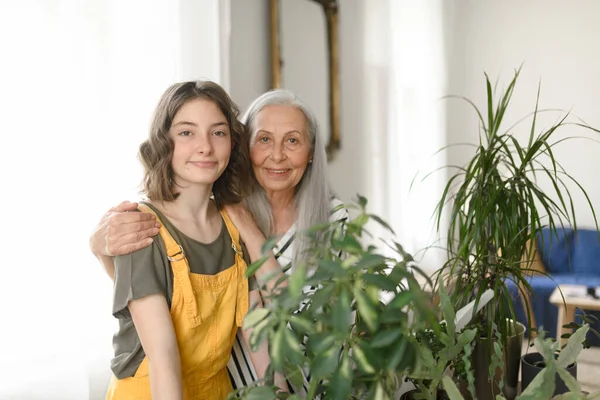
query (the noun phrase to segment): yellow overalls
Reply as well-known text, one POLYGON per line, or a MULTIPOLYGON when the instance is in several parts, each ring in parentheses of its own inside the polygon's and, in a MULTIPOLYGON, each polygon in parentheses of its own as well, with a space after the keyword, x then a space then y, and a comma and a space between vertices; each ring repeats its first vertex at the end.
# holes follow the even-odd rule
MULTIPOLYGON (((174 240, 162 224, 158 232, 165 244, 173 272, 173 292, 170 312, 177 339, 181 362, 183 396, 184 400, 223 400, 233 391, 226 366, 231 354, 232 347, 236 334, 248 309, 249 297, 248 282, 244 275, 247 267, 242 255, 238 231, 231 221, 224 209, 221 214, 232 239, 232 247, 235 252, 235 264, 227 269, 215 275, 190 274, 189 266, 182 249, 174 240)), ((145 357, 133 377, 118 380, 113 374, 106 398, 108 400, 151 400, 151 395, 148 358, 145 357)), ((151 209, 144 205, 140 204, 140 211, 154 213, 151 209)))

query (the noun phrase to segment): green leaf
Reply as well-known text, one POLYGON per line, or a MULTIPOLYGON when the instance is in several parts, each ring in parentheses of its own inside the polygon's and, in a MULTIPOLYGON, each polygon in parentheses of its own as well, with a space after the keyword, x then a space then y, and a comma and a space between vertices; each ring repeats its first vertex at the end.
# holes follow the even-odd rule
POLYGON ((290 317, 289 321, 291 326, 294 331, 300 334, 310 334, 315 332, 315 328, 313 324, 306 318, 300 314, 295 314, 290 317))
POLYGON ((271 237, 269 237, 263 244, 261 248, 261 254, 263 255, 267 255, 267 253, 271 252, 280 239, 275 236, 271 237))
POLYGON ((281 371, 283 368, 283 358, 285 354, 284 349, 284 335, 287 328, 285 325, 279 327, 277 331, 273 334, 273 338, 270 344, 269 348, 269 352, 271 363, 276 371, 281 371))
POLYGON ((361 209, 365 209, 368 202, 367 198, 358 194, 357 195, 357 201, 361 209))
POLYGON ((521 394, 519 397, 520 400, 526 400, 549 399, 552 397, 555 387, 555 379, 556 369, 547 367, 540 371, 521 394))
POLYGON ((264 256, 249 265, 245 273, 245 277, 249 278, 250 277, 254 275, 259 268, 271 257, 264 256))
POLYGON ((399 293, 398 293, 388 305, 388 307, 392 308, 401 309, 408 305, 413 298, 413 293, 410 291, 403 291, 399 293))
POLYGON ((409 344, 407 339, 401 337, 400 339, 393 348, 387 358, 386 363, 386 369, 389 371, 394 371, 404 357, 406 349, 409 344))
POLYGON ((335 371, 336 367, 339 364, 340 350, 339 346, 334 346, 323 352, 318 353, 314 359, 311 364, 311 379, 315 379, 318 381, 325 378, 335 371))
POLYGON ((358 241, 353 237, 349 235, 345 235, 341 240, 337 239, 333 239, 332 242, 333 248, 337 250, 341 250, 350 254, 361 254, 363 251, 362 247, 358 241))
POLYGON ((379 223, 380 225, 386 229, 391 233, 394 235, 395 235, 395 233, 391 226, 381 218, 379 216, 372 214, 367 215, 372 219, 379 223))
POLYGON ((295 299, 299 297, 302 293, 306 278, 306 265, 300 261, 295 267, 294 271, 293 271, 288 283, 289 287, 289 296, 295 299))
MULTIPOLYGON (((290 363, 285 363, 284 365, 285 375, 288 381, 290 381, 293 385, 297 387, 301 387, 304 383, 304 375, 300 366, 290 363)), ((286 399, 290 400, 290 398, 286 399)))
POLYGON ((386 307, 380 315, 379 318, 379 322, 382 324, 395 325, 399 324, 402 325, 406 325, 408 321, 408 317, 406 313, 400 310, 394 308, 386 307))
POLYGON ((381 289, 391 292, 395 291, 398 288, 392 279, 385 275, 379 274, 374 274, 368 273, 363 275, 363 280, 368 284, 374 285, 381 289))
POLYGON ((311 297, 311 308, 318 310, 331 301, 332 294, 335 287, 332 285, 328 285, 326 286, 320 287, 315 291, 311 297))
POLYGON ((367 270, 376 267, 382 266, 386 266, 386 258, 378 254, 365 254, 355 265, 353 268, 354 271, 358 271, 367 270))
POLYGON ((286 328, 284 331, 285 342, 287 346, 287 351, 285 355, 290 361, 297 365, 302 365, 304 361, 303 351, 297 338, 291 330, 286 328))
POLYGON ((361 228, 367 223, 369 219, 368 215, 364 214, 360 214, 350 222, 348 223, 355 226, 361 228))
POLYGON ((375 348, 379 348, 389 346, 401 336, 403 332, 400 328, 393 328, 377 332, 374 336, 370 343, 371 347, 375 348))
POLYGON ((264 341, 267 340, 269 329, 267 329, 270 324, 270 320, 267 318, 265 318, 255 326, 250 337, 250 345, 252 352, 256 352, 264 341))
POLYGON ((326 332, 320 332, 312 335, 308 337, 307 346, 307 351, 313 354, 317 355, 322 353, 326 351, 332 347, 335 343, 335 337, 332 333, 326 332))
POLYGON ((371 332, 374 332, 377 328, 379 324, 376 310, 370 298, 359 288, 355 290, 355 294, 359 316, 362 318, 371 332))
POLYGON ((322 269, 334 276, 342 276, 346 275, 346 271, 341 267, 341 262, 337 261, 324 259, 320 259, 318 262, 318 268, 315 275, 319 273, 319 269, 322 269))
POLYGON ((250 388, 247 394, 244 398, 246 400, 271 400, 276 399, 276 395, 274 390, 270 387, 266 386, 262 386, 260 387, 256 387, 250 388))
POLYGON ((390 400, 390 397, 385 391, 383 383, 379 381, 376 386, 374 395, 373 396, 373 400, 390 400))
POLYGON ((563 394, 552 397, 552 400, 580 400, 584 399, 588 400, 600 398, 600 394, 596 394, 596 396, 586 396, 582 394, 584 393, 578 392, 568 392, 563 394))
MULTIPOLYGON (((406 347, 404 348, 404 352, 403 356, 396 367, 398 371, 403 371, 407 369, 411 370, 415 368, 416 364, 416 359, 417 355, 416 350, 414 345, 407 340, 403 340, 406 342, 406 347)), ((400 351, 399 349, 396 350, 400 351)))
POLYGON ((349 359, 347 352, 344 352, 341 363, 338 368, 335 372, 330 383, 329 388, 331 392, 332 396, 331 395, 332 400, 348 400, 350 392, 352 385, 352 371, 349 359))
POLYGON ((562 368, 566 368, 572 364, 576 361, 579 354, 583 348, 583 343, 586 338, 587 333, 589 329, 589 325, 585 324, 571 335, 567 342, 567 345, 561 351, 557 360, 557 365, 562 368))
POLYGON ((443 376, 442 381, 444 389, 450 400, 464 400, 463 396, 461 394, 456 385, 450 376, 443 376))
POLYGON ((352 356, 356 363, 359 368, 364 372, 368 374, 375 374, 375 369, 369 361, 364 351, 357 342, 352 348, 352 356))
POLYGON ((338 296, 337 301, 332 308, 332 324, 334 329, 338 332, 349 332, 351 323, 351 314, 350 299, 350 295, 346 289, 342 288, 338 296))
POLYGON ((248 313, 244 318, 242 328, 245 330, 255 327, 258 323, 268 316, 270 312, 268 309, 262 308, 258 308, 248 313))
POLYGON ((557 371, 560 377, 563 381, 569 390, 569 391, 578 393, 581 392, 581 388, 579 384, 575 378, 568 372, 565 369, 561 368, 557 368, 557 371))

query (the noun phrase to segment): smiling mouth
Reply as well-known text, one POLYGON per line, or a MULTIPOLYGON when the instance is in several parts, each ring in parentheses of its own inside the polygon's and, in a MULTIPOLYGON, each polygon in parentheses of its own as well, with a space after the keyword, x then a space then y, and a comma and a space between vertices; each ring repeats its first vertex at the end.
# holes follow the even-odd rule
POLYGON ((268 172, 274 174, 281 175, 286 173, 292 170, 290 169, 267 169, 268 172))
POLYGON ((198 167, 202 168, 206 168, 213 167, 218 164, 214 161, 199 161, 197 162, 188 162, 191 164, 198 167))

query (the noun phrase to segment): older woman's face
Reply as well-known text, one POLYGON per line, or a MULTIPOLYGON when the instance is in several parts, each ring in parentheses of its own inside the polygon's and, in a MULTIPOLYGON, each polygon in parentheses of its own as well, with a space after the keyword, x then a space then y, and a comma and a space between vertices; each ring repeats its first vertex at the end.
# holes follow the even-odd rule
POLYGON ((311 151, 310 140, 305 116, 297 107, 278 105, 271 105, 262 109, 255 118, 252 128, 251 145, 251 158, 255 175, 259 183, 265 190, 269 196, 276 192, 292 192, 302 178, 311 157, 311 151))

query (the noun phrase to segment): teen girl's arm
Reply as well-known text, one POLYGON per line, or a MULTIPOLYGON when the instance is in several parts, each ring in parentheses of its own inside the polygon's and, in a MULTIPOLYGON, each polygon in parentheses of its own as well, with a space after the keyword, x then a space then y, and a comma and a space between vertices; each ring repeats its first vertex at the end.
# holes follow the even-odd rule
POLYGON ((182 382, 179 352, 175 333, 166 299, 163 294, 154 294, 140 299, 130 301, 128 307, 142 346, 149 362, 150 381, 152 398, 158 400, 182 400, 182 382))
POLYGON ((132 253, 114 257, 115 266, 112 313, 116 318, 132 320, 142 348, 149 362, 150 381, 153 399, 170 399, 182 400, 182 388, 180 358, 176 337, 167 301, 169 264, 161 240, 156 240, 152 245, 132 253))
POLYGON ((89 245, 92 252, 98 259, 108 275, 114 280, 114 262, 113 257, 117 255, 121 255, 130 253, 151 245, 153 241, 152 237, 158 234, 158 228, 160 225, 154 215, 147 213, 133 212, 137 210, 138 204, 125 201, 117 206, 110 209, 102 218, 95 228, 89 240, 89 245))

